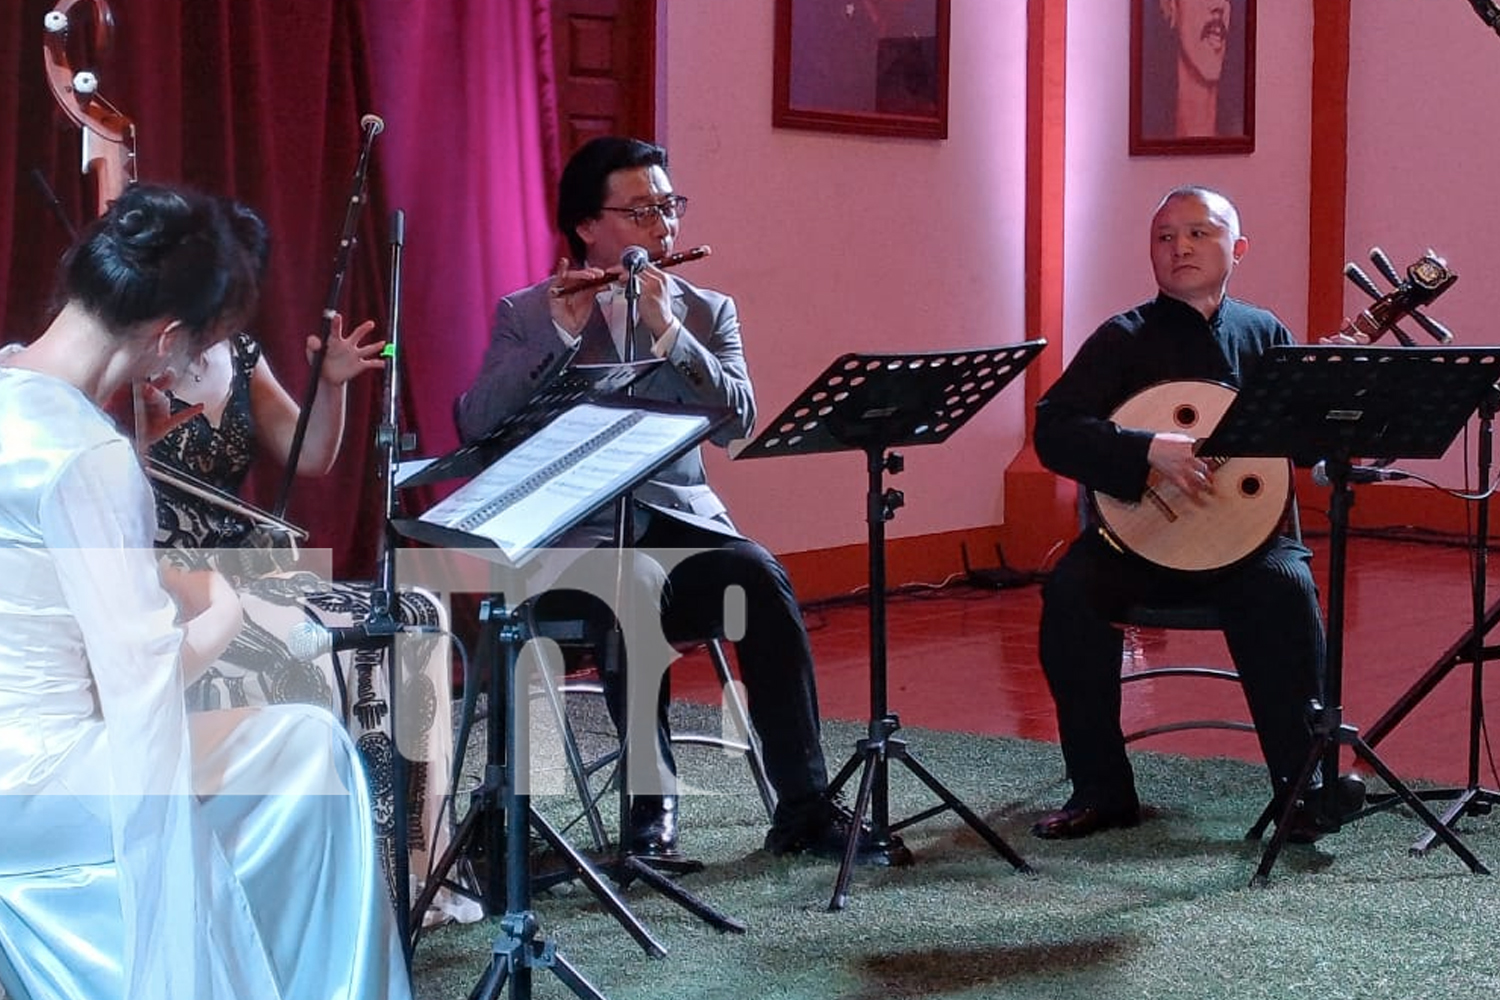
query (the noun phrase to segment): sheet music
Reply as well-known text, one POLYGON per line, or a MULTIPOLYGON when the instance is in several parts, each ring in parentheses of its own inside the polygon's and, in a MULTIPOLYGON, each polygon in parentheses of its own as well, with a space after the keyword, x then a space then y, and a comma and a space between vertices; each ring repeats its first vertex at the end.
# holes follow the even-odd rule
POLYGON ((435 462, 439 460, 436 456, 403 460, 397 463, 394 473, 394 484, 398 487, 404 486, 409 480, 422 473, 435 462))
POLYGON ((590 513, 603 497, 615 496, 701 432, 710 422, 702 415, 662 413, 578 403, 420 517, 423 521, 484 538, 497 546, 513 562, 523 561, 524 553, 545 543, 563 528, 590 513))

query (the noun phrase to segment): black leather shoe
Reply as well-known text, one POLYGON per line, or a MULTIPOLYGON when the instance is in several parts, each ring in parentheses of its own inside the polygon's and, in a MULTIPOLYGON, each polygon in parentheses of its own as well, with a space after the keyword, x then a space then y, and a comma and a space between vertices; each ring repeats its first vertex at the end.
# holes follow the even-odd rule
POLYGON ((628 850, 631 854, 644 858, 678 858, 682 856, 678 848, 677 797, 670 795, 660 796, 635 796, 631 801, 628 850))
POLYGON ((1366 788, 1363 779, 1356 774, 1340 776, 1331 791, 1322 786, 1310 789, 1307 798, 1294 812, 1289 823, 1286 840, 1295 844, 1313 844, 1327 834, 1335 832, 1341 827, 1343 818, 1362 809, 1366 798, 1366 788), (1331 794, 1335 797, 1332 810, 1333 819, 1329 820, 1329 809, 1324 797, 1331 794))
MULTIPOLYGON (((794 826, 773 825, 764 839, 764 850, 775 856, 781 856, 805 854, 829 860, 842 861, 855 823, 851 811, 830 802, 817 818, 794 826)), ((886 843, 877 843, 868 825, 861 822, 856 833, 855 860, 856 865, 881 866, 896 866, 910 864, 913 857, 898 835, 891 834, 886 843)))
POLYGON ((1032 827, 1032 835, 1044 839, 1074 839, 1084 837, 1104 829, 1133 827, 1140 822, 1140 807, 1136 805, 1109 808, 1090 804, 1069 802, 1059 809, 1043 814, 1032 827))

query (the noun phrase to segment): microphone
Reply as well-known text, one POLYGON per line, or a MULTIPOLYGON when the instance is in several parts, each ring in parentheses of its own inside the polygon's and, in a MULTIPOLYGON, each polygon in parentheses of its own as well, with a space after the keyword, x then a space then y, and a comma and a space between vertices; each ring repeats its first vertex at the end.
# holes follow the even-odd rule
MULTIPOLYGON (((1397 469, 1372 466, 1353 465, 1348 468, 1346 481, 1351 484, 1377 483, 1404 480, 1412 478, 1410 474, 1397 469)), ((1321 460, 1312 467, 1311 476, 1317 486, 1331 486, 1331 479, 1328 474, 1326 460, 1321 460)))
POLYGON ((286 645, 289 653, 298 660, 311 661, 325 653, 354 649, 366 649, 379 647, 397 633, 434 633, 440 630, 427 627, 408 626, 395 621, 377 622, 345 627, 328 627, 315 622, 305 621, 293 625, 287 634, 286 645))
POLYGON ((637 275, 649 262, 649 253, 642 247, 635 244, 626 248, 621 257, 621 266, 626 276, 637 275))
POLYGON ((380 134, 385 129, 385 123, 381 117, 372 113, 362 116, 360 120, 360 128, 369 132, 371 138, 380 134))
MULTIPOLYGON (((1500 8, 1491 0, 1470 0, 1471 6, 1485 24, 1500 34, 1500 8)), ((55 30, 48 24, 49 30, 55 30)))

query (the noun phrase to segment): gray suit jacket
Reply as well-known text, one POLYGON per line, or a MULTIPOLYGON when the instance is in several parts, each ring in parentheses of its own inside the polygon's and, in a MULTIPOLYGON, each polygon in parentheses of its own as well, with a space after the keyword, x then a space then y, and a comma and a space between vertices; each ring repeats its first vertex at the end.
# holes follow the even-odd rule
MULTIPOLYGON (((552 376, 570 363, 620 362, 604 313, 596 306, 574 350, 568 349, 553 324, 548 303, 548 280, 501 299, 494 317, 490 343, 475 381, 458 401, 457 414, 460 434, 466 442, 483 436, 518 409, 552 376)), ((664 364, 638 382, 634 390, 641 398, 729 408, 733 415, 709 440, 720 446, 750 434, 756 416, 753 390, 744 359, 736 306, 732 298, 667 275, 673 294, 672 310, 683 325, 664 364)), ((662 469, 634 492, 640 502, 711 518, 725 513, 725 506, 708 484, 700 452, 696 448, 662 469)), ((651 358, 650 332, 638 329, 633 350, 637 359, 651 358)))

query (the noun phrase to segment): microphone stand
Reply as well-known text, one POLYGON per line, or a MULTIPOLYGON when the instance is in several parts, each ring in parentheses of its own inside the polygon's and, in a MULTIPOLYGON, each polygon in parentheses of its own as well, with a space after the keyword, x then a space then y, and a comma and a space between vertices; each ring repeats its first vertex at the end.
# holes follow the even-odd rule
POLYGON ((308 382, 301 404, 278 496, 272 512, 279 517, 284 515, 296 473, 311 411, 317 395, 328 339, 331 334, 333 320, 339 309, 344 281, 353 247, 357 241, 356 232, 361 210, 366 200, 367 176, 374 139, 384 128, 383 121, 374 115, 366 115, 361 121, 364 136, 346 205, 346 212, 335 256, 334 271, 321 319, 319 345, 312 358, 308 382))
POLYGON ((381 636, 385 645, 391 728, 393 821, 393 875, 397 927, 409 973, 413 941, 410 931, 409 839, 408 818, 409 762, 403 750, 400 688, 404 679, 396 636, 403 628, 392 609, 396 606, 395 551, 398 543, 392 520, 399 514, 394 485, 402 447, 410 444, 399 432, 402 255, 404 248, 404 211, 397 209, 391 218, 389 312, 385 358, 382 418, 376 433, 376 446, 383 458, 379 468, 383 478, 382 531, 377 559, 377 573, 370 595, 370 609, 364 626, 369 634, 381 636))
MULTIPOLYGON (((617 558, 613 626, 607 635, 609 665, 621 673, 616 682, 626 685, 617 765, 619 777, 619 825, 615 859, 602 866, 622 887, 637 879, 720 932, 744 933, 746 925, 721 912, 678 885, 663 873, 686 874, 702 870, 702 863, 695 860, 656 858, 646 861, 631 852, 628 840, 631 834, 631 756, 629 747, 639 729, 632 725, 633 686, 626 679, 625 647, 622 627, 629 609, 631 588, 626 579, 627 567, 634 564, 627 551, 634 546, 632 515, 633 493, 628 491, 619 498, 616 509, 615 538, 617 558)), ((629 365, 635 361, 635 339, 639 324, 640 271, 649 257, 640 247, 631 247, 624 255, 626 316, 621 360, 629 365)), ((661 693, 659 688, 652 703, 650 733, 658 734, 661 693)), ((632 386, 625 393, 635 395, 632 386)))
MULTIPOLYGON (((1500 385, 1494 385, 1485 395, 1478 406, 1479 432, 1477 479, 1481 495, 1477 503, 1471 581, 1471 627, 1465 635, 1457 641, 1368 729, 1366 740, 1373 746, 1379 743, 1455 668, 1467 663, 1470 667, 1468 734, 1466 784, 1461 787, 1427 789, 1417 794, 1425 801, 1453 800, 1440 818, 1443 825, 1453 827, 1463 815, 1488 813, 1500 800, 1500 790, 1485 788, 1480 779, 1480 752, 1485 736, 1484 677, 1486 663, 1500 655, 1500 649, 1484 640, 1500 619, 1500 604, 1488 602, 1488 572, 1492 465, 1494 450, 1494 420, 1500 409, 1500 385)), ((1433 846, 1436 834, 1428 833, 1412 844, 1412 853, 1424 853, 1433 846)), ((1378 805, 1394 804, 1390 798, 1371 797, 1378 805)))

